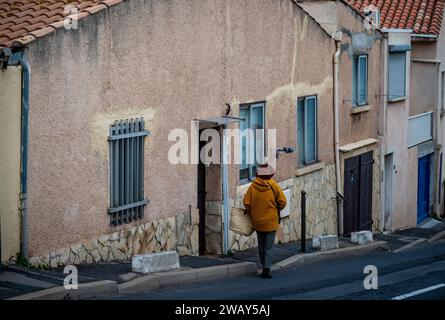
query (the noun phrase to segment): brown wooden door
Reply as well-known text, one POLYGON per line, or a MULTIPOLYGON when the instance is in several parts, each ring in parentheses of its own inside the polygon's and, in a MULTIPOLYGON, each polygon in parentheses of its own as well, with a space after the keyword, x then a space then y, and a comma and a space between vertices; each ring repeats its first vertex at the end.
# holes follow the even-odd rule
POLYGON ((343 215, 344 219, 343 224, 343 236, 349 236, 352 232, 366 230, 371 230, 373 221, 372 220, 372 191, 373 169, 373 151, 361 155, 349 158, 345 160, 344 182, 344 199, 345 197, 343 215))

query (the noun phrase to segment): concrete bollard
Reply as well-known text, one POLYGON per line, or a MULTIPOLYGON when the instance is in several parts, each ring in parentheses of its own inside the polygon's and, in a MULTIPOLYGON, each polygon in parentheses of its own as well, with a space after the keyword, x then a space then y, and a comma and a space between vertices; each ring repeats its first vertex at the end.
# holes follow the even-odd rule
POLYGON ((357 232, 352 232, 351 235, 351 242, 356 243, 360 244, 358 245, 366 244, 370 242, 373 242, 373 236, 371 231, 361 231, 357 232))
POLYGON ((166 251, 168 252, 153 253, 149 254, 137 255, 133 257, 132 262, 132 271, 135 272, 144 274, 149 273, 164 271, 178 268, 180 267, 179 262, 179 257, 176 251, 166 251))

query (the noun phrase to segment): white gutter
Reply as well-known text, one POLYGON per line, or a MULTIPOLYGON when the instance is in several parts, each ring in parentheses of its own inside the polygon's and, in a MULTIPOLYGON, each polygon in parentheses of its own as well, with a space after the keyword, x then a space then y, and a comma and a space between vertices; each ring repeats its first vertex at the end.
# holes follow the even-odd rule
POLYGON ((439 187, 441 183, 440 170, 440 159, 441 145, 442 141, 439 141, 439 130, 441 119, 440 115, 441 113, 441 108, 439 98, 441 92, 439 87, 440 77, 440 61, 438 61, 436 65, 436 99, 435 103, 436 103, 435 111, 433 115, 435 121, 434 126, 434 130, 435 152, 435 156, 434 175, 435 179, 434 186, 434 194, 433 213, 434 211, 439 218, 440 215, 440 200, 439 187))
POLYGON ((222 127, 223 133, 222 162, 222 181, 223 203, 223 253, 227 254, 229 250, 229 224, 230 218, 229 216, 230 212, 229 208, 230 204, 229 199, 229 188, 228 183, 229 185, 228 170, 228 142, 229 142, 226 131, 226 126, 225 123, 222 127))
POLYGON ((411 29, 403 29, 387 28, 382 28, 381 31, 385 33, 411 33, 414 31, 411 29))
MULTIPOLYGON (((387 84, 388 60, 388 39, 386 35, 383 39, 383 46, 382 50, 383 60, 383 81, 382 79, 383 87, 383 104, 382 102, 383 109, 381 114, 380 151, 380 167, 381 171, 380 184, 381 195, 380 202, 380 214, 379 229, 382 233, 385 229, 385 210, 386 208, 385 204, 386 200, 385 198, 388 193, 388 190, 386 190, 385 180, 386 174, 385 160, 386 140, 386 131, 387 123, 386 125, 388 87, 387 84)), ((392 216, 390 218, 392 222, 392 216)), ((391 216, 392 214, 392 209, 391 211, 391 216)))
POLYGON ((441 62, 440 60, 430 59, 413 58, 411 58, 411 62, 425 63, 436 64, 440 64, 441 62))
POLYGON ((411 34, 411 37, 416 38, 424 38, 433 39, 437 39, 437 36, 436 35, 422 34, 411 34))
POLYGON ((333 61, 334 67, 334 137, 335 159, 336 180, 337 204, 337 231, 338 235, 343 235, 343 214, 342 209, 341 202, 339 198, 339 194, 341 194, 341 183, 340 166, 339 143, 339 63, 341 51, 340 45, 341 43, 342 33, 337 31, 334 37, 336 44, 336 51, 334 55, 333 61))

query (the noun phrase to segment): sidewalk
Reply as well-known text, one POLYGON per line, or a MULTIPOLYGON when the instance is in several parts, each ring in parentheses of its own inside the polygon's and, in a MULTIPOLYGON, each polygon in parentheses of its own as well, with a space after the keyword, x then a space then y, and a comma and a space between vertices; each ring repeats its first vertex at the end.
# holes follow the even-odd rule
MULTIPOLYGON (((67 274, 63 274, 63 267, 49 270, 40 270, 27 268, 17 265, 4 266, 4 271, 0 273, 0 299, 5 299, 59 286, 63 286, 63 282, 67 274)), ((99 263, 77 266, 79 284, 84 284, 104 280, 113 281, 120 284, 142 276, 132 273, 132 265, 131 261, 121 261, 119 262, 99 263)), ((232 264, 241 262, 228 257, 210 257, 202 256, 200 257, 180 257, 180 263, 181 267, 174 271, 179 271, 211 267, 232 264)))
MULTIPOLYGON (((251 273, 252 275, 261 268, 256 247, 247 250, 236 252, 231 256, 214 256, 180 257, 180 268, 173 271, 144 275, 137 274, 132 272, 131 261, 89 264, 77 266, 79 284, 92 285, 99 281, 104 281, 108 285, 112 282, 118 287, 128 290, 133 285, 139 288, 148 284, 149 289, 163 286, 160 279, 173 278, 177 278, 178 282, 190 280, 207 280, 213 278, 229 277, 251 273)), ((5 271, 0 274, 0 299, 6 299, 47 289, 63 286, 63 280, 67 275, 63 273, 63 267, 50 270, 36 270, 14 265, 5 267, 5 271)), ((275 245, 272 254, 272 263, 275 264, 293 257, 300 257, 318 252, 312 248, 312 241, 307 239, 305 255, 300 252, 301 245, 300 241, 275 245)), ((358 247, 347 239, 339 238, 339 249, 358 247)), ((168 285, 171 285, 173 280, 169 279, 168 285)), ((320 253, 329 253, 328 250, 320 253)))
MULTIPOLYGON (((272 251, 272 256, 271 258, 272 264, 276 264, 293 256, 301 254, 301 241, 297 241, 284 244, 279 244, 275 245, 272 251)), ((261 268, 261 264, 257 252, 258 248, 252 248, 242 251, 234 252, 233 259, 241 261, 252 262, 256 263, 258 268, 261 268)), ((352 247, 357 247, 358 245, 350 242, 350 239, 340 237, 338 240, 340 249, 352 247)), ((312 247, 312 239, 308 239, 306 242, 306 249, 305 254, 313 253, 319 251, 312 247)))
MULTIPOLYGON (((132 272, 131 261, 89 264, 77 266, 80 292, 75 298, 93 298, 102 294, 113 295, 139 291, 149 290, 196 281, 226 278, 257 273, 261 267, 256 248, 252 248, 247 250, 235 252, 230 256, 216 256, 180 257, 180 268, 175 270, 144 275, 137 274, 132 272)), ((374 235, 374 242, 361 246, 351 243, 349 238, 339 238, 339 249, 320 251, 312 249, 312 239, 307 240, 305 253, 300 252, 301 245, 300 241, 275 245, 272 254, 273 269, 287 268, 294 265, 337 255, 344 256, 359 254, 366 251, 384 248, 391 252, 396 253, 410 248, 425 241, 435 241, 445 237, 445 223, 429 219, 420 227, 402 230, 392 233, 374 235)), ((63 267, 50 270, 42 270, 30 269, 15 265, 5 266, 4 271, 0 273, 0 299, 6 299, 19 296, 24 298, 37 299, 40 293, 49 292, 47 295, 39 296, 47 299, 64 299, 68 292, 63 287, 63 281, 67 275, 63 273, 63 267)))
POLYGON ((375 236, 375 240, 385 241, 388 243, 388 247, 389 251, 396 253, 410 248, 425 241, 432 240, 436 235, 440 238, 443 235, 445 238, 445 223, 434 219, 428 219, 418 227, 401 230, 392 233, 384 234, 379 234, 375 236))

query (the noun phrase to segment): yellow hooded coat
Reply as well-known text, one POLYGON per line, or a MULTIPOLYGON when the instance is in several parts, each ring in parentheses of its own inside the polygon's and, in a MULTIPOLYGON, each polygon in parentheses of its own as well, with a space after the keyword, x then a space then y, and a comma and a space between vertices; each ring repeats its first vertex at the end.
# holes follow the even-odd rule
POLYGON ((263 232, 272 232, 278 230, 279 222, 278 209, 282 210, 286 205, 286 198, 281 188, 273 179, 265 180, 257 177, 248 189, 244 197, 243 202, 244 206, 249 214, 250 214, 253 227, 256 231, 263 232))

